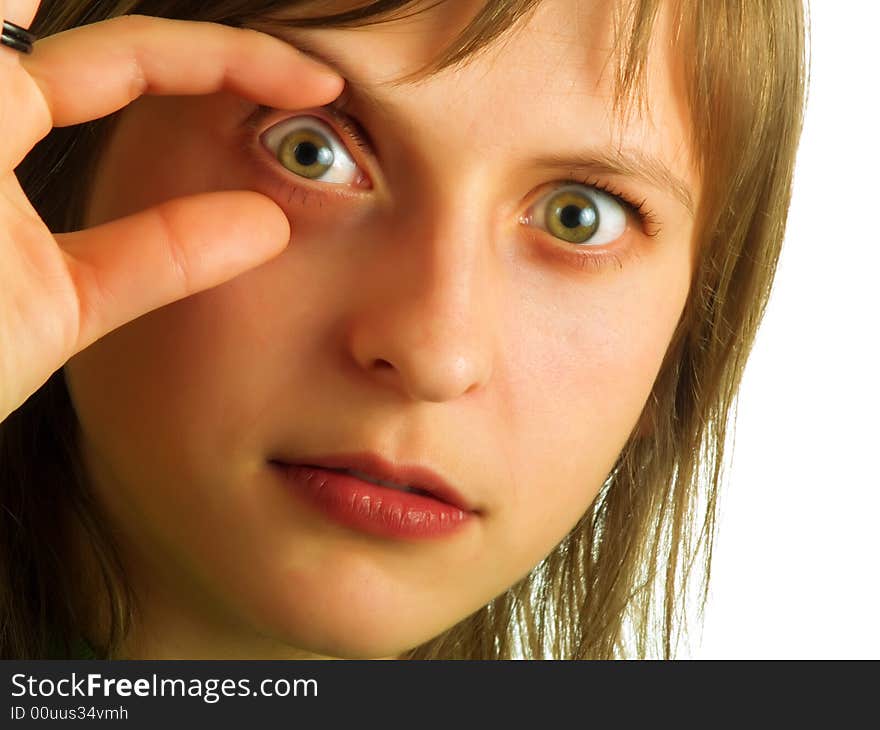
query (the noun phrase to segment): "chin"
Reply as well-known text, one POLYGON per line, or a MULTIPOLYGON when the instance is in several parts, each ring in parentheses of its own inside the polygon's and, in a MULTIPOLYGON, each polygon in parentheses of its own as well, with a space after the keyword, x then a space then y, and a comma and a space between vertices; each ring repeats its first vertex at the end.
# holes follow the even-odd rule
POLYGON ((444 624, 435 617, 425 616, 423 612, 397 610, 378 612, 369 610, 352 602, 331 608, 319 605, 305 606, 301 602, 296 607, 288 606, 289 610, 282 621, 273 621, 275 631, 265 631, 281 643, 304 652, 330 658, 349 659, 387 659, 396 658, 442 633, 451 623, 444 624))
POLYGON ((331 626, 316 626, 313 631, 303 634, 301 630, 285 637, 286 643, 300 651, 326 658, 357 660, 394 659, 434 637, 429 635, 415 637, 402 635, 398 632, 388 631, 394 627, 386 626, 382 632, 369 631, 362 628, 331 626))

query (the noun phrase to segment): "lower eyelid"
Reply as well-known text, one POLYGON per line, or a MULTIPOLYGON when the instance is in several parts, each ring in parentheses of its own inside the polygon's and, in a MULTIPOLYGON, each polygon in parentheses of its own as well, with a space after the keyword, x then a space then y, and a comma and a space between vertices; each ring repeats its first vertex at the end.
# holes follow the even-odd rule
POLYGON ((599 245, 580 244, 567 242, 555 236, 550 232, 532 223, 529 216, 520 216, 520 222, 526 230, 526 235, 533 246, 533 254, 555 260, 580 271, 587 269, 599 273, 610 267, 619 270, 623 269, 629 261, 640 258, 639 248, 641 232, 636 221, 628 221, 625 229, 614 241, 599 245))

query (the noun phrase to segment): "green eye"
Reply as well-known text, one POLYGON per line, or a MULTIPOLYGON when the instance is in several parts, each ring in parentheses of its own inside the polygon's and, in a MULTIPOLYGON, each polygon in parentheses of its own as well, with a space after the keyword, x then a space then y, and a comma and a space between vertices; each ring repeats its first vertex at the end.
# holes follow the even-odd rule
POLYGON ((343 145, 330 130, 322 131, 327 125, 314 117, 304 116, 283 121, 264 132, 261 139, 265 145, 287 170, 301 177, 321 182, 348 184, 355 184, 360 176, 358 167, 343 145))
POLYGON ((310 179, 318 179, 332 167, 335 157, 333 150, 324 137, 308 129, 299 129, 288 134, 282 139, 277 152, 278 159, 287 169, 294 173, 310 179))
POLYGON ((614 197, 595 188, 584 185, 568 185, 555 191, 538 206, 535 217, 538 223, 547 229, 553 235, 567 242, 583 244, 588 243, 592 246, 600 245, 617 239, 626 230, 627 214, 622 204, 614 197))
POLYGON ((594 235, 600 224, 600 214, 597 206, 589 197, 578 192, 570 191, 563 191, 552 196, 548 202, 545 211, 548 228, 553 234, 564 240, 574 243, 580 243, 588 240, 594 235))

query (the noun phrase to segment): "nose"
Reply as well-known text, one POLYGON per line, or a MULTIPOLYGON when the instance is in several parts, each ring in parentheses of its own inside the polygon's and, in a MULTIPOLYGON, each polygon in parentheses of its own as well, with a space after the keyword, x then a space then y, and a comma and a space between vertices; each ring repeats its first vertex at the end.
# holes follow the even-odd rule
POLYGON ((406 214, 396 208, 366 230, 362 244, 371 246, 376 253, 353 308, 348 331, 348 347, 361 372, 370 379, 411 399, 436 402, 451 400, 481 387, 490 377, 497 336, 496 303, 500 294, 497 281, 493 288, 488 226, 484 214, 481 222, 472 196, 464 203, 461 188, 442 205, 436 200, 419 205, 410 196, 406 214))

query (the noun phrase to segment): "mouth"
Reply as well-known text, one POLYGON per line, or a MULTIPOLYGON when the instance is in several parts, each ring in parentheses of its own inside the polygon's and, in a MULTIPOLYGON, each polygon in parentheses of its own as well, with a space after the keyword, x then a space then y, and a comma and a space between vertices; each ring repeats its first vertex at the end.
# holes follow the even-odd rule
MULTIPOLYGON (((330 520, 342 526, 385 538, 411 540, 428 540, 443 539, 453 535, 473 524, 480 515, 459 495, 444 484, 432 483, 430 490, 410 482, 399 482, 377 477, 372 473, 349 467, 329 466, 313 462, 322 460, 312 458, 302 463, 272 460, 271 463, 291 493, 304 500, 330 520)), ((412 470, 406 478, 411 480, 412 470)))

